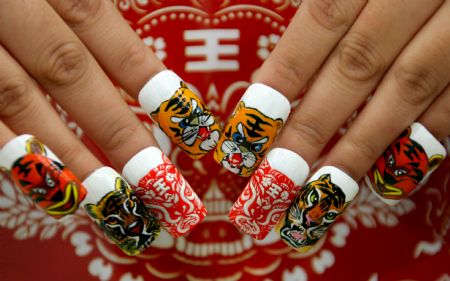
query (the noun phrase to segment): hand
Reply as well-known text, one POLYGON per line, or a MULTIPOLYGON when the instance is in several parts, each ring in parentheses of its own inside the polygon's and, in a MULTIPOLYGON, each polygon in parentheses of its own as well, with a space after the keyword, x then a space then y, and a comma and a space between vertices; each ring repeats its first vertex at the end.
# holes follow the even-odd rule
MULTIPOLYGON (((445 156, 445 151, 438 141, 450 134, 450 90, 448 86, 450 78, 450 3, 446 1, 356 1, 304 1, 282 38, 259 72, 257 81, 275 89, 284 95, 289 101, 293 101, 307 84, 311 83, 307 92, 289 118, 274 146, 295 153, 274 153, 266 158, 273 170, 284 172, 292 181, 287 191, 296 193, 293 186, 301 184, 307 178, 292 171, 291 163, 302 163, 303 159, 311 166, 337 131, 354 112, 365 105, 347 132, 332 148, 321 165, 325 167, 312 176, 282 220, 278 228, 282 237, 289 245, 300 250, 306 250, 320 238, 328 227, 351 201, 358 191, 357 183, 376 161, 380 167, 386 165, 386 170, 392 169, 395 177, 391 185, 388 172, 379 171, 385 178, 377 177, 377 183, 397 194, 396 200, 407 195, 406 187, 394 182, 409 181, 416 185, 439 164, 445 156), (414 125, 404 132, 415 120, 424 126, 414 125), (392 147, 382 154, 392 142, 392 147), (282 159, 275 155, 286 155, 282 159), (408 147, 413 155, 408 155, 408 147)), ((256 190, 263 193, 260 183, 252 178, 253 184, 243 191, 248 193, 256 190)), ((242 211, 242 203, 238 200, 231 214, 242 211)), ((381 197, 387 196, 388 192, 378 192, 381 197)), ((246 221, 257 224, 252 217, 246 221)), ((239 225, 247 222, 234 222, 239 225)))
MULTIPOLYGON (((25 3, 21 1, 1 1, 0 6, 0 144, 1 148, 0 166, 9 171, 18 186, 48 213, 56 218, 74 213, 80 203, 113 241, 117 243, 126 253, 134 255, 146 248, 159 232, 159 224, 135 196, 127 182, 115 171, 102 165, 62 122, 43 96, 44 90, 62 106, 106 155, 116 168, 120 170, 131 183, 139 186, 137 192, 144 199, 152 186, 145 185, 152 180, 158 183, 158 188, 169 194, 179 192, 175 189, 166 189, 174 184, 160 180, 161 175, 154 174, 157 169, 166 168, 173 173, 172 178, 181 184, 184 180, 176 169, 159 149, 151 133, 127 106, 105 73, 116 79, 123 89, 136 99, 146 95, 148 101, 161 100, 162 93, 139 93, 148 80, 166 68, 130 28, 117 12, 110 1, 39 0, 25 3), (145 233, 136 238, 136 229, 132 229, 125 218, 110 219, 109 215, 131 212, 137 223, 145 233), (110 209, 102 208, 112 202, 117 202, 110 209), (129 238, 137 244, 130 247, 129 238), (73 172, 64 167, 62 163, 66 164, 73 172), (85 179, 82 184, 77 178, 85 179), (30 133, 38 138, 33 137, 24 133, 30 133), (121 233, 115 231, 120 226, 121 233), (134 216, 137 211, 141 216, 134 216), (142 177, 147 179, 143 184, 142 177), (42 140, 47 146, 36 139, 42 140)), ((193 193, 192 214, 186 214, 183 220, 158 214, 160 223, 174 236, 184 235, 202 220, 207 212, 188 184, 185 191, 193 193), (176 221, 184 226, 179 228, 168 221, 176 221)), ((175 209, 181 206, 175 206, 165 208, 167 214, 175 217, 175 209)), ((152 197, 152 204, 168 203, 152 197)), ((179 80, 176 89, 181 86, 179 80)))

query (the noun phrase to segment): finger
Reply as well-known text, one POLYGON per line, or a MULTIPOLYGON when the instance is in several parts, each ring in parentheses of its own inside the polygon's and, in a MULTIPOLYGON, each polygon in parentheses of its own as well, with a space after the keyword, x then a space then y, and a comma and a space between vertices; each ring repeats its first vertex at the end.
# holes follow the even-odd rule
POLYGON ((98 1, 94 0, 82 1, 67 0, 63 1, 49 0, 49 2, 82 40, 107 72, 129 93, 140 102, 141 106, 169 137, 176 144, 190 156, 195 159, 199 159, 211 150, 217 143, 221 129, 218 122, 197 95, 188 88, 186 84, 175 73, 168 71, 162 71, 165 67, 130 28, 122 18, 111 2, 106 0, 98 1))
POLYGON ((374 1, 368 3, 352 27, 333 52, 299 106, 291 116, 286 127, 281 133, 276 145, 290 149, 299 154, 310 164, 315 161, 324 147, 340 127, 360 106, 374 90, 386 71, 404 47, 440 5, 440 0, 427 2, 415 1, 398 1, 394 2, 388 1, 374 1), (324 118, 324 116, 332 116, 332 118, 324 118), (414 21, 410 16, 414 14, 414 21), (297 143, 301 139, 301 146, 297 143))
MULTIPOLYGON (((0 29, 0 40, 4 40, 10 50, 22 63, 35 78, 42 83, 56 99, 105 152, 117 167, 124 167, 129 160, 134 162, 133 166, 138 166, 150 173, 159 166, 153 165, 157 162, 141 157, 149 146, 156 147, 156 143, 149 133, 128 108, 100 68, 78 39, 45 2, 33 2, 34 17, 20 22, 14 17, 5 20, 4 29, 0 29), (35 55, 30 55, 31 49, 21 46, 19 40, 11 40, 14 32, 34 43, 36 47, 32 49, 35 55), (31 28, 22 28, 24 26, 38 27, 43 22, 54 27, 52 32, 48 32, 31 28), (66 71, 64 75, 56 75, 58 71, 66 71), (55 48, 56 55, 47 51, 55 48), (86 112, 98 112, 87 116, 86 112), (49 60, 51 65, 45 65, 49 60)), ((177 195, 181 197, 184 191, 190 194, 185 199, 190 207, 181 213, 204 213, 204 208, 197 196, 189 187, 185 189, 176 189, 177 195)), ((8 2, 9 13, 19 12, 28 9, 29 5, 22 7, 15 2, 8 2)), ((153 196, 147 203, 149 209, 162 209, 161 204, 153 204, 153 196)), ((167 202, 165 207, 182 208, 176 201, 167 202)), ((186 221, 176 220, 169 220, 168 224, 177 226, 186 221)), ((186 222, 190 228, 199 223, 201 219, 186 222)), ((166 183, 172 187, 179 178, 173 178, 166 183)), ((1 21, 5 19, 0 11, 1 21)))
MULTIPOLYGON (((364 101, 374 89, 391 63, 408 42, 439 6, 441 1, 436 1, 429 6, 419 2, 398 1, 394 3, 390 1, 377 1, 368 3, 346 35, 330 56, 310 89, 288 121, 277 142, 274 146, 286 148, 293 151, 295 156, 283 158, 285 166, 289 167, 293 160, 301 156, 309 163, 314 163, 321 151, 342 124, 364 101), (414 21, 410 20, 410 14, 414 15, 414 21)), ((311 234, 313 225, 320 225, 317 229, 317 235, 323 235, 327 228, 328 223, 320 224, 329 209, 334 209, 327 205, 323 207, 323 212, 318 215, 309 214, 309 219, 298 217, 302 213, 308 213, 305 209, 316 206, 315 202, 306 202, 307 192, 299 191, 305 197, 297 200, 289 209, 285 218, 283 229, 280 233, 283 240, 295 248, 303 251, 307 245, 313 245, 320 237, 311 234)), ((349 204, 358 191, 353 188, 347 189, 347 184, 336 184, 335 178, 345 178, 349 186, 355 186, 354 180, 342 170, 334 169, 330 175, 330 191, 326 193, 327 188, 316 193, 327 197, 334 197, 342 194, 345 204, 349 204)), ((270 190, 273 186, 264 186, 260 183, 255 189, 270 190)), ((317 181, 322 175, 318 174, 309 181, 317 181)), ((340 208, 337 214, 342 212, 344 208, 340 208)), ((264 200, 262 197, 254 200, 264 200)), ((333 222, 335 218, 326 222, 333 222)))
POLYGON ((419 119, 418 122, 424 125, 436 139, 441 140, 450 135, 450 85, 433 103, 427 110, 419 119))
POLYGON ((0 121, 0 133, 1 131, 0 138, 0 147, 2 147, 9 141, 13 138, 15 137, 15 135, 4 123, 0 121))
POLYGON ((63 162, 80 178, 84 178, 102 165, 72 133, 62 121, 58 115, 47 101, 38 86, 19 64, 9 55, 5 49, 0 46, 0 60, 2 63, 0 66, 0 119, 17 134, 24 134, 31 133, 46 144, 53 148, 56 154, 60 156, 63 162))
POLYGON ((450 43, 450 19, 447 15, 450 11, 450 2, 445 2, 435 15, 420 32, 397 60, 378 88, 373 97, 346 134, 335 146, 329 155, 328 163, 355 163, 354 158, 358 157, 357 165, 346 164, 346 169, 355 179, 359 179, 378 157, 388 145, 426 109, 449 82, 450 51, 448 47, 450 43), (424 48, 428 52, 423 52, 424 48))
POLYGON ((340 39, 345 34, 368 1, 364 0, 338 1, 312 0, 304 1, 277 45, 259 71, 256 81, 272 87, 282 93, 291 101, 295 98, 326 59, 340 39))
POLYGON ((159 232, 159 226, 154 217, 150 215, 144 206, 126 186, 124 179, 120 189, 115 184, 116 179, 121 179, 111 168, 101 168, 101 164, 80 142, 63 123, 59 117, 44 97, 37 86, 22 68, 12 58, 4 49, 0 48, 0 59, 3 63, 0 67, 0 107, 1 117, 16 132, 30 132, 40 136, 54 147, 56 152, 62 156, 62 161, 46 146, 32 136, 25 134, 17 137, 0 121, 0 131, 2 148, 0 152, 0 166, 5 166, 17 186, 50 215, 57 219, 75 212, 80 204, 105 232, 107 236, 119 246, 126 253, 132 255, 142 251, 150 244, 159 232), (120 206, 115 206, 119 212, 116 215, 117 221, 124 229, 120 235, 112 228, 108 227, 108 222, 99 214, 105 214, 108 204, 104 201, 113 198, 118 202, 123 199, 136 205, 133 214, 127 214, 127 209, 120 212, 120 206), (67 160, 83 178, 90 174, 83 184, 63 164, 67 160), (142 233, 136 238, 138 232, 130 230, 123 222, 134 221, 135 225, 142 226, 142 233), (111 172, 102 173, 105 169, 111 172), (5 140, 5 136, 10 139, 5 140))
POLYGON ((124 20, 115 8, 112 2, 107 0, 90 0, 86 1, 66 0, 46 0, 83 42, 101 65, 121 86, 125 91, 137 99, 139 91, 149 79, 159 72, 166 68, 162 63, 148 47, 146 47, 142 41, 124 20))
POLYGON ((156 146, 156 142, 145 127, 140 122, 127 106, 115 88, 87 50, 80 41, 49 6, 45 1, 35 1, 31 4, 25 4, 15 1, 2 1, 0 5, 0 41, 27 70, 55 99, 77 122, 105 153, 118 168, 122 167, 131 157, 141 150, 149 146, 156 146))
POLYGON ((351 25, 366 2, 361 0, 353 1, 306 1, 295 16, 280 42, 260 69, 257 79, 258 83, 250 86, 240 101, 227 125, 214 153, 214 159, 226 169, 241 176, 250 177, 261 162, 287 118, 290 112, 289 100, 293 100, 322 63, 339 40, 351 25), (313 46, 323 46, 320 50, 313 46), (299 62, 295 66, 292 61, 299 62))

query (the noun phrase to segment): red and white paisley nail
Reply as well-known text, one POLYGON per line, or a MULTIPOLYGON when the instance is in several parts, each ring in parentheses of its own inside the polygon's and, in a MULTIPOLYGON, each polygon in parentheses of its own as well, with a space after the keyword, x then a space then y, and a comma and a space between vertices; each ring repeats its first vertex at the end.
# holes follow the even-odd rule
POLYGON ((181 174, 168 158, 163 154, 161 150, 155 147, 150 147, 141 151, 130 159, 123 169, 123 175, 134 187, 136 193, 143 201, 148 208, 159 220, 162 226, 174 237, 184 236, 203 220, 207 213, 206 209, 198 196, 181 174))

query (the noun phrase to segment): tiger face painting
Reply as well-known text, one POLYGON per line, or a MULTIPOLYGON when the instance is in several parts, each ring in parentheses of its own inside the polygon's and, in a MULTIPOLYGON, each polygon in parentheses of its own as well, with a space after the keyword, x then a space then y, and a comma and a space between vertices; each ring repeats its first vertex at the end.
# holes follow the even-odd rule
POLYGON ((250 176, 258 166, 271 145, 278 131, 283 126, 283 121, 279 119, 274 120, 264 115, 256 109, 246 107, 244 102, 241 101, 235 111, 222 136, 220 148, 216 149, 214 157, 216 161, 228 170, 236 174, 243 176, 250 176))
POLYGON ((59 218, 69 214, 73 214, 77 210, 80 203, 86 196, 86 190, 72 172, 66 168, 60 163, 47 157, 47 153, 44 145, 35 138, 29 138, 26 143, 26 155, 18 159, 12 164, 11 175, 17 186, 39 206, 45 210, 50 215, 56 218, 59 218))
POLYGON ((108 193, 96 204, 86 204, 85 208, 90 216, 95 219, 98 225, 102 228, 109 238, 115 242, 127 255, 136 255, 149 246, 158 235, 160 230, 159 225, 155 218, 150 215, 144 205, 131 189, 127 182, 118 176, 115 181, 115 190, 108 193))
POLYGON ((162 103, 156 111, 151 113, 151 117, 169 137, 194 159, 198 159, 215 147, 219 139, 221 129, 219 124, 205 107, 201 100, 192 92, 184 82, 180 82, 180 88, 174 94, 172 98, 162 103))
POLYGON ((345 194, 340 187, 332 182, 330 174, 324 174, 317 180, 311 182, 301 189, 299 195, 289 209, 287 213, 277 226, 282 240, 292 247, 298 250, 307 249, 318 241, 325 233, 328 228, 344 210, 347 206, 345 194))
POLYGON ((380 196, 388 199, 399 200, 407 196, 422 180, 426 174, 438 167, 444 158, 444 155, 436 154, 429 157, 422 146, 417 142, 411 138, 411 128, 408 128, 394 141, 377 161, 373 167, 369 170, 368 175, 372 189, 380 196))

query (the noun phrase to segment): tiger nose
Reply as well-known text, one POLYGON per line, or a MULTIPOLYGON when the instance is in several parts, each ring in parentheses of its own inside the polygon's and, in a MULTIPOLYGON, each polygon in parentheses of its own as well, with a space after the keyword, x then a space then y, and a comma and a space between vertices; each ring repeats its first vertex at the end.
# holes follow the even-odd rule
POLYGON ((239 146, 241 153, 245 153, 250 151, 249 150, 246 146, 241 146, 243 145, 239 146))
POLYGON ((191 126, 198 126, 199 124, 199 118, 194 118, 189 122, 191 126))

